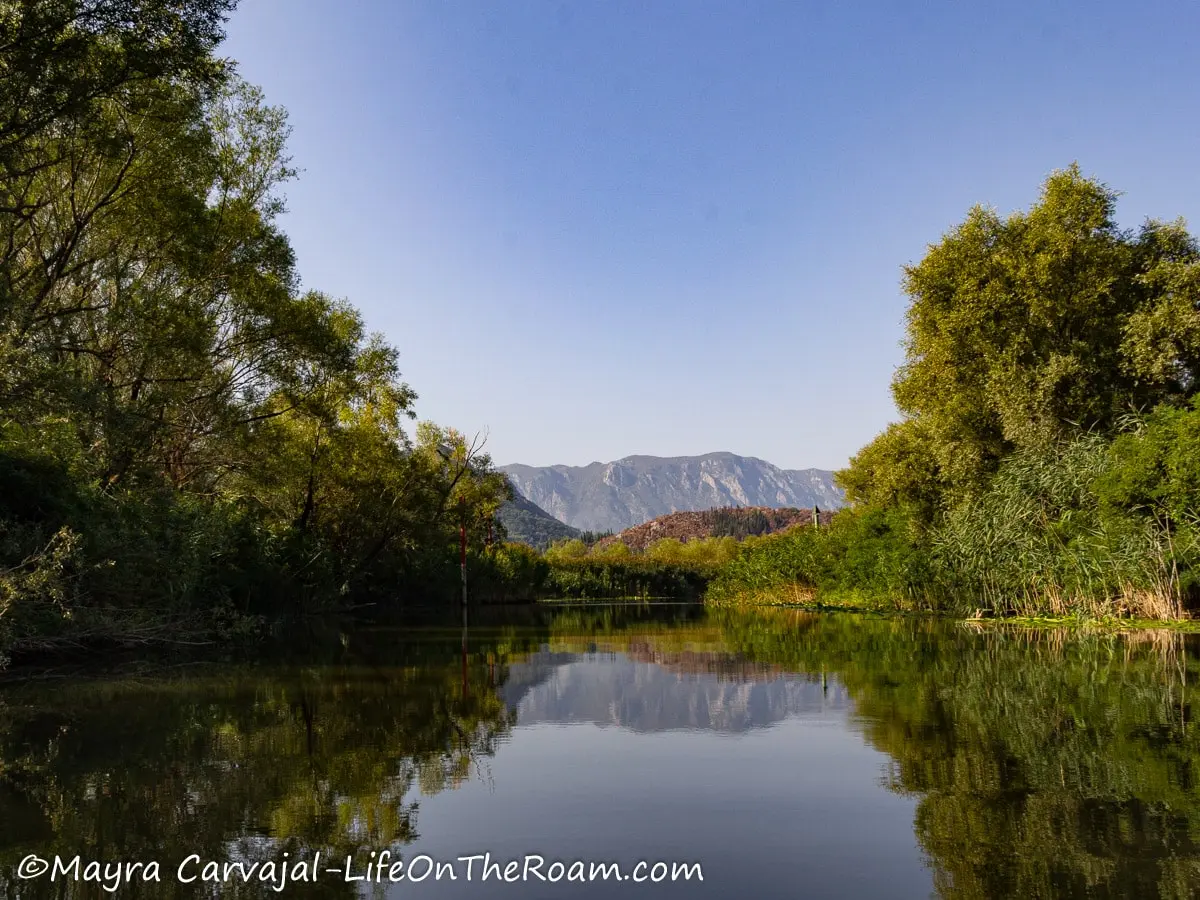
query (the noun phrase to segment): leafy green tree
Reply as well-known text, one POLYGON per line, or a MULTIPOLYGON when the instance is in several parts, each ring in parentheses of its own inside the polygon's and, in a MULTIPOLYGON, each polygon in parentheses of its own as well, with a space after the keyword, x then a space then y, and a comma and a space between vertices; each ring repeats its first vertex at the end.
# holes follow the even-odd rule
POLYGON ((1140 382, 1152 387, 1173 400, 1194 396, 1200 387, 1200 244, 1187 231, 1182 220, 1168 224, 1150 223, 1143 233, 1142 248, 1152 261, 1141 281, 1150 299, 1128 319, 1122 351, 1126 371, 1140 382))
POLYGON ((906 359, 892 385, 897 404, 911 422, 892 429, 858 455, 841 480, 857 497, 899 496, 926 502, 932 494, 959 497, 981 488, 1004 456, 1016 449, 1046 447, 1080 430, 1112 431, 1125 413, 1195 391, 1195 340, 1189 328, 1196 313, 1196 246, 1180 227, 1151 222, 1135 233, 1120 230, 1115 221, 1116 193, 1072 166, 1047 178, 1037 205, 1006 217, 980 206, 905 272, 905 289, 912 301, 907 314, 906 359))
POLYGON ((1121 510, 1139 510, 1162 516, 1176 529, 1195 526, 1200 515, 1200 397, 1184 408, 1162 405, 1138 422, 1133 429, 1117 437, 1109 450, 1110 463, 1096 486, 1100 500, 1111 508, 1121 510))
POLYGON ((924 518, 932 518, 940 500, 939 486, 941 482, 938 464, 930 449, 932 437, 920 419, 908 419, 893 424, 855 455, 847 468, 835 474, 836 481, 846 493, 846 499, 852 503, 884 507, 902 505, 913 505, 924 513, 924 518))
POLYGON ((602 547, 593 547, 588 555, 594 559, 614 561, 630 559, 633 554, 628 545, 621 541, 615 541, 602 547))
POLYGON ((103 105, 139 83, 186 80, 202 86, 218 85, 227 67, 211 53, 223 37, 223 23, 235 5, 233 0, 29 0, 7 4, 0 15, 0 148, 0 173, 5 183, 29 173, 25 157, 30 143, 63 126, 88 128, 103 105))
POLYGON ((545 554, 546 558, 552 561, 585 559, 588 555, 589 549, 582 539, 576 538, 556 542, 549 547, 545 554))
POLYGON ((453 566, 459 526, 466 525, 473 552, 501 536, 493 523, 509 487, 478 444, 431 424, 406 432, 415 394, 400 377, 397 350, 369 331, 351 305, 300 287, 292 247, 280 224, 283 185, 296 174, 287 155, 287 117, 215 55, 229 0, 33 0, 0 10, 0 349, 0 596, 41 597, 41 602, 0 605, 10 645, 47 647, 74 640, 136 640, 252 626, 258 614, 285 606, 340 603, 360 594, 422 584, 435 595, 453 566))

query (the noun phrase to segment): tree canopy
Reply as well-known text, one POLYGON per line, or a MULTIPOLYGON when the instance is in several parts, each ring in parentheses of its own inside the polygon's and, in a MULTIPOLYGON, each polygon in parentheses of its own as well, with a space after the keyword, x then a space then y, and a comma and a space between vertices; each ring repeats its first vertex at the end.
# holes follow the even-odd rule
POLYGON ((94 628, 120 634, 118 608, 154 606, 157 620, 209 620, 217 607, 245 615, 407 585, 436 593, 463 519, 479 544, 508 488, 476 441, 431 423, 408 433, 416 393, 401 379, 398 352, 347 302, 301 286, 295 254, 280 224, 284 185, 297 174, 287 152, 288 117, 215 53, 231 0, 38 0, 0 10, 0 614, 16 634, 45 634, 87 619, 86 608, 108 608, 94 628))
POLYGON ((1181 402, 1196 393, 1200 359, 1200 248, 1182 223, 1147 222, 1137 231, 1121 230, 1115 220, 1117 193, 1073 166, 1049 176, 1034 207, 1005 217, 979 206, 903 274, 909 299, 904 362, 892 383, 895 402, 906 418, 861 451, 840 478, 854 499, 954 500, 982 487, 1004 457, 1015 450, 1045 447, 1081 432, 1112 433, 1126 414, 1147 410, 1161 402, 1181 402))

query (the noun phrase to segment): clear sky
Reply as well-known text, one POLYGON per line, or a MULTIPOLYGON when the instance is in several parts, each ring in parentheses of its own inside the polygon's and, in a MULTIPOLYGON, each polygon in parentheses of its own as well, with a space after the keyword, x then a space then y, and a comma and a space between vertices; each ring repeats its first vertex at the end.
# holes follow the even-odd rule
POLYGON ((305 286, 350 299, 400 350, 404 377, 418 393, 417 414, 471 433, 486 429, 496 462, 587 464, 632 454, 687 455, 727 449, 789 467, 837 467, 896 416, 887 385, 902 356, 901 269, 981 201, 1005 212, 1030 205, 1045 174, 1074 162, 1122 192, 1121 224, 1184 216, 1200 232, 1200 4, 1193 2, 910 2, 623 0, 242 0, 223 50, 291 116, 293 157, 303 173, 289 188, 287 219, 305 286))

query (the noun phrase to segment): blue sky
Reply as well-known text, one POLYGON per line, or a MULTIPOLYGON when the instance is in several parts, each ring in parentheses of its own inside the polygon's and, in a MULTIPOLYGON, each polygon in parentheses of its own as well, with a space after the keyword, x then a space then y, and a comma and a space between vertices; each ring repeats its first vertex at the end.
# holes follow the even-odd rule
POLYGON ((306 286, 350 299, 400 350, 404 377, 418 393, 417 414, 471 433, 485 430, 496 462, 587 464, 632 454, 685 455, 728 449, 788 467, 837 467, 896 416, 887 385, 902 356, 901 270, 980 201, 1007 212, 1031 204, 1046 173, 1074 162, 1122 192, 1121 223, 1184 216, 1200 231, 1200 3, 709 2, 705 0, 450 2, 418 0, 242 0, 223 51, 291 115, 293 157, 303 173, 289 188, 286 224, 306 286))

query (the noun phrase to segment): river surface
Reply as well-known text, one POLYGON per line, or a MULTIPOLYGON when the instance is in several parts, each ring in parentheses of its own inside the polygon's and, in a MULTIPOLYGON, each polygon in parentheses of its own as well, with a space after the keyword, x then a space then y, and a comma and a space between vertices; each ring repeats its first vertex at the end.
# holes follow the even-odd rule
POLYGON ((549 607, 479 611, 467 627, 434 618, 387 628, 321 627, 245 659, 176 658, 83 671, 24 672, 0 685, 0 898, 121 897, 656 898, 1192 897, 1200 893, 1200 734, 1190 712, 1200 650, 1193 638, 1165 632, 1108 635, 974 628, 950 621, 768 611, 739 613, 684 606, 549 607), (62 868, 38 876, 32 856, 62 868), (113 863, 144 864, 114 875, 113 863))

